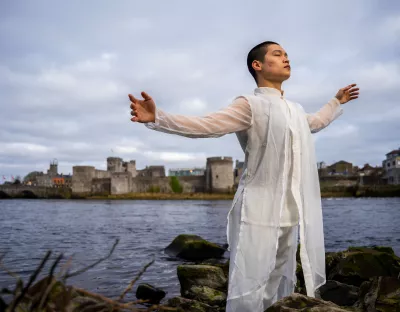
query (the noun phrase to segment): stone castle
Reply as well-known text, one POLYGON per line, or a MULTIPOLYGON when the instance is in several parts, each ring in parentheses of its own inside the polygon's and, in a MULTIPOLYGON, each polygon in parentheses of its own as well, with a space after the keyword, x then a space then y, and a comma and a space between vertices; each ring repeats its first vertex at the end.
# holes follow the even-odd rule
MULTIPOLYGON (((171 177, 166 176, 164 166, 149 166, 142 170, 137 170, 136 165, 136 161, 132 160, 127 162, 118 157, 107 157, 107 170, 99 170, 92 166, 74 166, 72 178, 72 192, 78 194, 113 194, 142 193, 155 191, 163 193, 168 193, 172 192, 171 183, 171 177)), ((181 176, 177 177, 184 193, 204 192, 211 193, 225 193, 234 191, 235 177, 239 174, 233 168, 233 162, 232 157, 211 157, 206 159, 206 168, 203 175, 187 176, 181 176)))

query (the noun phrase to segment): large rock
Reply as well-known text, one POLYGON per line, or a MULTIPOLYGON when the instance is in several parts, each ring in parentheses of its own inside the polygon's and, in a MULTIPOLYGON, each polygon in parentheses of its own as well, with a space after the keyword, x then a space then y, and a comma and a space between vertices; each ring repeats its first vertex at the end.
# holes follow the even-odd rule
POLYGON ((396 256, 391 248, 387 247, 376 247, 372 248, 358 247, 351 247, 348 250, 334 254, 333 253, 327 254, 326 258, 327 274, 327 279, 332 280, 359 287, 364 281, 368 281, 371 277, 382 276, 397 277, 400 272, 400 258, 396 256))
POLYGON ((186 292, 185 295, 186 298, 193 299, 207 304, 211 306, 225 306, 227 297, 226 293, 223 292, 206 286, 192 286, 189 291, 186 292))
POLYGON ((326 301, 330 301, 340 306, 352 306, 357 302, 358 298, 358 294, 359 288, 355 286, 345 284, 335 281, 328 280, 326 284, 322 286, 318 289, 321 299, 326 301))
POLYGON ((177 273, 179 281, 181 286, 181 290, 185 291, 189 289, 193 286, 205 286, 222 291, 226 290, 227 284, 227 280, 222 269, 218 267, 207 265, 179 265, 177 269, 177 273))
POLYGON ((200 236, 194 235, 181 234, 175 238, 171 244, 165 248, 165 253, 173 257, 177 257, 188 260, 195 261, 199 261, 211 258, 221 258, 226 251, 227 250, 216 244, 203 239, 200 236))
POLYGON ((290 296, 284 298, 278 301, 267 309, 265 312, 301 311, 324 312, 348 312, 349 310, 344 309, 333 303, 314 298, 308 297, 301 294, 295 293, 290 296))
POLYGON ((200 264, 205 265, 209 265, 218 267, 222 269, 226 278, 228 278, 229 272, 229 264, 230 262, 228 258, 228 260, 214 259, 209 259, 200 263, 200 264))
POLYGON ((400 279, 393 277, 376 277, 370 280, 372 281, 365 282, 361 285, 360 290, 360 298, 359 307, 364 311, 376 311, 387 312, 391 311, 395 312, 400 311, 400 279))
POLYGON ((144 283, 139 285, 137 289, 136 294, 137 299, 146 300, 150 301, 148 302, 150 303, 157 304, 165 297, 166 293, 166 292, 161 289, 153 287, 152 285, 146 284, 144 283))
POLYGON ((185 298, 192 299, 205 303, 211 306, 220 306, 222 307, 226 305, 226 297, 227 279, 222 268, 219 267, 201 264, 202 265, 179 265, 177 271, 179 280, 181 287, 181 296, 185 298))
POLYGON ((177 312, 218 312, 221 310, 217 307, 212 307, 204 303, 194 300, 192 300, 180 297, 176 297, 168 300, 168 306, 171 307, 177 308, 177 312))

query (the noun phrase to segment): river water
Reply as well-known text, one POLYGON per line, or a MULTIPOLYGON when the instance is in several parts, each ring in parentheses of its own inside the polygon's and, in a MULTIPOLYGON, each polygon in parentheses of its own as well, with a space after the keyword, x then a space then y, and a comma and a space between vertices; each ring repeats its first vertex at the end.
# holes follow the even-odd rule
MULTIPOLYGON (((177 265, 183 262, 170 258, 163 253, 163 249, 179 234, 183 233, 199 235, 208 240, 222 244, 226 243, 226 217, 232 201, 194 201, 98 200, 94 201, 82 200, 0 200, 0 256, 4 254, 3 265, 26 280, 50 248, 53 252, 51 259, 62 253, 68 258, 72 257, 72 271, 85 267, 108 254, 116 239, 119 239, 119 243, 110 258, 84 273, 69 280, 70 284, 112 297, 119 296, 142 268, 154 258, 155 262, 150 266, 137 283, 145 282, 164 289, 168 292, 167 297, 171 297, 179 294, 179 284, 176 274, 177 265)), ((326 251, 336 251, 345 249, 350 246, 368 246, 377 245, 393 247, 396 254, 400 256, 400 198, 356 199, 323 199, 323 208, 326 251)), ((14 280, 0 268, 0 288, 14 286, 14 280)), ((134 290, 125 297, 128 299, 134 299, 134 290)))

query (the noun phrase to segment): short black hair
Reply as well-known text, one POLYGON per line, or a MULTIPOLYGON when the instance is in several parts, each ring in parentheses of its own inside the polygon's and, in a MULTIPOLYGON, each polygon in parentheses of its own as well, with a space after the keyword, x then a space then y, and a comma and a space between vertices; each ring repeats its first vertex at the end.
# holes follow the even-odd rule
POLYGON ((264 61, 264 58, 267 52, 267 49, 269 45, 275 44, 279 45, 278 43, 271 41, 266 41, 257 45, 250 50, 247 57, 247 66, 250 73, 253 77, 257 84, 257 79, 256 72, 252 66, 252 62, 255 60, 262 62, 264 61))

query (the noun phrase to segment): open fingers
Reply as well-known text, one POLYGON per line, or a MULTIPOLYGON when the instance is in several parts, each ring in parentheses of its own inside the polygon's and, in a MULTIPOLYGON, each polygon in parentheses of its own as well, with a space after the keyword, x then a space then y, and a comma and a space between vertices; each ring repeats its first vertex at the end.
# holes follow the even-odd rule
POLYGON ((348 87, 343 88, 343 92, 344 91, 350 90, 350 89, 355 87, 357 85, 355 84, 351 84, 347 86, 348 87))
POLYGON ((131 114, 133 117, 132 116, 131 121, 139 121, 139 119, 138 112, 136 108, 134 108, 131 110, 131 114))
POLYGON ((132 94, 128 94, 128 96, 131 102, 134 103, 138 103, 139 101, 139 100, 135 98, 132 94))
POLYGON ((147 93, 143 91, 142 93, 141 91, 141 94, 145 101, 146 100, 151 100, 151 98, 147 93))

